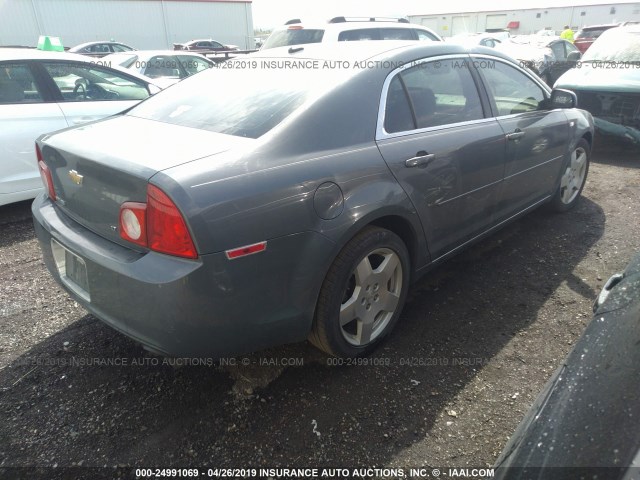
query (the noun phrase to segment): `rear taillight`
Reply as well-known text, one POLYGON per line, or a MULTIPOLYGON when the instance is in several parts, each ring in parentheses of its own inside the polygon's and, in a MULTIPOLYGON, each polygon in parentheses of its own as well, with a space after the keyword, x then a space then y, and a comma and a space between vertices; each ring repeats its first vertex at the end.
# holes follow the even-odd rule
POLYGON ((161 253, 187 258, 197 258, 197 253, 189 231, 179 210, 170 198, 157 187, 148 184, 147 191, 147 203, 127 202, 121 205, 119 220, 120 234, 123 239, 161 253))
POLYGON ((163 253, 189 258, 197 258, 197 253, 186 224, 179 210, 167 195, 158 188, 149 184, 147 190, 147 226, 148 246, 153 250, 163 253))
POLYGON ((39 171, 44 186, 47 190, 48 195, 52 201, 56 201, 57 197, 55 191, 51 172, 45 163, 44 163, 42 154, 38 145, 36 144, 35 148, 39 171))

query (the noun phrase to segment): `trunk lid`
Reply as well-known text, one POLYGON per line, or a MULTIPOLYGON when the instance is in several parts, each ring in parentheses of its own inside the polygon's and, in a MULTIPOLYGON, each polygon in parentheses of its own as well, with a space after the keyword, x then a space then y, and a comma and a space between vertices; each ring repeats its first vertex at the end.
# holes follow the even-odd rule
POLYGON ((160 171, 209 156, 213 156, 248 143, 252 140, 138 118, 125 115, 44 136, 39 141, 43 157, 52 174, 59 207, 74 220, 96 233, 115 242, 129 246, 120 236, 118 230, 118 218, 121 204, 128 201, 145 202, 148 179, 160 171))

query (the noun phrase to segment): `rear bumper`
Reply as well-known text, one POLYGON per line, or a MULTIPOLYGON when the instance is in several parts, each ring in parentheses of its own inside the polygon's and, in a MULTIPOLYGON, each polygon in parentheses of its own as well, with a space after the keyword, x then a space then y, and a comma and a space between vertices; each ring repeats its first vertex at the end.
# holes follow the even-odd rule
POLYGON ((269 240, 265 252, 230 261, 222 252, 203 256, 196 260, 188 260, 152 252, 139 253, 106 240, 76 223, 59 210, 45 195, 39 195, 32 205, 35 228, 47 267, 56 280, 85 308, 104 322, 151 349, 173 356, 198 356, 217 357, 244 353, 275 345, 304 340, 310 329, 318 292, 336 246, 324 236, 310 231, 269 240), (87 273, 89 301, 71 288, 60 275, 52 253, 52 239, 85 261, 87 273))

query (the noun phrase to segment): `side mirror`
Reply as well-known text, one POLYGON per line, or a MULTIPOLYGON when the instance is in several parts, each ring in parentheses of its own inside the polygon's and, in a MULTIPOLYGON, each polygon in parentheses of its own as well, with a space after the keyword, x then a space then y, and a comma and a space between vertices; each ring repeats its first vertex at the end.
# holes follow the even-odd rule
POLYGON ((577 63, 580 59, 582 54, 578 51, 573 51, 569 53, 567 57, 567 61, 570 63, 577 63))
POLYGON ((573 92, 568 90, 560 89, 553 89, 549 101, 548 105, 550 109, 565 108, 576 108, 578 104, 577 95, 573 92))

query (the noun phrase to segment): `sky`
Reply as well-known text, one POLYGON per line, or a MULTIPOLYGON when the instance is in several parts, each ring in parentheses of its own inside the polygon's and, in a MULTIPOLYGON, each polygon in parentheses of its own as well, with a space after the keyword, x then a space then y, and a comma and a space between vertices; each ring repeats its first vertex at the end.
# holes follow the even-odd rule
POLYGON ((403 17, 413 14, 427 14, 482 11, 489 10, 535 8, 597 4, 620 3, 634 3, 634 2, 598 0, 512 0, 508 3, 498 0, 452 0, 438 3, 421 0, 253 0, 252 6, 254 28, 268 29, 284 24, 288 19, 299 18, 304 22, 325 21, 336 16, 382 16, 403 17))

